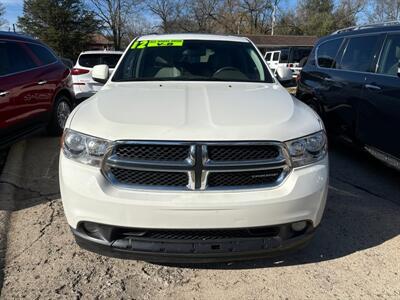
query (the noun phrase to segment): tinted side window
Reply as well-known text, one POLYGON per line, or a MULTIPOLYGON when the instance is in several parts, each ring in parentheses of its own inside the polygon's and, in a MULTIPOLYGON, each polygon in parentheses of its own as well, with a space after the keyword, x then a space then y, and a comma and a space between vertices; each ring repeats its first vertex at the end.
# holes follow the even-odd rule
POLYGON ((34 44, 27 44, 27 45, 38 59, 40 61, 40 65, 47 65, 55 62, 57 59, 49 50, 42 46, 34 44))
POLYGON ((21 43, 9 41, 0 41, 0 76, 3 76, 31 69, 37 67, 37 66, 29 54, 22 47, 21 43))
POLYGON ((330 68, 334 67, 336 63, 335 59, 338 51, 342 43, 343 39, 335 39, 321 44, 318 48, 317 52, 317 56, 318 66, 326 68, 330 68))
POLYGON ((273 61, 278 61, 279 59, 279 52, 274 52, 273 57, 273 61))
POLYGON ((268 61, 271 59, 271 53, 270 52, 266 54, 265 60, 268 61))
POLYGON ((379 36, 375 35, 373 36, 369 36, 355 37, 350 39, 345 50, 344 51, 342 59, 338 68, 345 70, 357 71, 366 72, 371 71, 371 65, 373 61, 375 53, 375 49, 378 41, 379 36))
POLYGON ((398 76, 399 67, 400 59, 400 35, 398 34, 396 35, 388 35, 382 53, 377 72, 383 74, 391 75, 394 76, 398 76))

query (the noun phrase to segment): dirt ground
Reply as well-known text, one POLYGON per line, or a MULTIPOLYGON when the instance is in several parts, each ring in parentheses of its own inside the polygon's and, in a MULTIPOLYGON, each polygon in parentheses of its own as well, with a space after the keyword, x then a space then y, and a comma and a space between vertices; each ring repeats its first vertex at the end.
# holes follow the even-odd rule
MULTIPOLYGON (((335 147, 331 152, 331 176, 328 203, 323 222, 311 244, 305 250, 283 257, 248 262, 194 266, 169 266, 103 257, 80 249, 75 243, 64 216, 59 194, 58 179, 58 139, 38 138, 26 142, 22 173, 12 174, 13 170, 6 167, 1 178, 15 178, 14 185, 18 187, 8 227, 2 299, 26 298, 31 299, 229 299, 400 299, 400 173, 388 169, 367 156, 343 147, 335 147)), ((0 208, 4 210, 3 198, 0 198, 0 208)))

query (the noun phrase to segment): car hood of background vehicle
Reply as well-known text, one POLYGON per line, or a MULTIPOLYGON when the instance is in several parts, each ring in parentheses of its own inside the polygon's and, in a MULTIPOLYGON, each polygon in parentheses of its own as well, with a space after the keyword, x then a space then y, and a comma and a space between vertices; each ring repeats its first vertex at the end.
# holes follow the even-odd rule
POLYGON ((71 116, 67 126, 73 129, 87 134, 112 140, 130 139, 135 140, 205 140, 209 141, 234 140, 272 140, 283 141, 310 134, 322 128, 315 113, 301 102, 295 99, 283 88, 277 84, 251 83, 191 82, 130 82, 128 83, 110 83, 93 97, 81 104, 71 116))

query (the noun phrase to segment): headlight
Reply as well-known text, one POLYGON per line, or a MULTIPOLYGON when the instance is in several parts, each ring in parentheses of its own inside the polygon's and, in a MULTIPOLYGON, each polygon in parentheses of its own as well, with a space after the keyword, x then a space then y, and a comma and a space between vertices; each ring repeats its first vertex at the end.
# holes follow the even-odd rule
POLYGON ((291 158, 293 167, 298 167, 314 163, 324 158, 327 152, 327 142, 326 135, 324 131, 320 131, 311 135, 297 139, 286 142, 287 147, 289 151, 291 158))
POLYGON ((70 129, 66 129, 63 136, 62 141, 62 150, 65 156, 70 159, 84 164, 95 166, 99 167, 104 156, 107 150, 111 143, 110 141, 86 135, 75 131, 70 129))

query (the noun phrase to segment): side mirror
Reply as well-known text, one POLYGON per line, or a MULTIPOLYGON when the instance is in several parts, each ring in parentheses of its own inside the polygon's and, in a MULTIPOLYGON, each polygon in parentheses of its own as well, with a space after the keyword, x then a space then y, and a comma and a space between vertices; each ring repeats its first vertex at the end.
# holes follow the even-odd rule
POLYGON ((94 81, 101 83, 106 83, 109 77, 109 69, 108 65, 103 64, 101 65, 97 65, 93 67, 92 72, 92 77, 94 81))
POLYGON ((277 79, 281 82, 289 81, 293 79, 293 74, 290 68, 289 68, 285 66, 279 66, 276 70, 276 75, 277 79))

